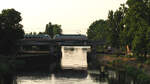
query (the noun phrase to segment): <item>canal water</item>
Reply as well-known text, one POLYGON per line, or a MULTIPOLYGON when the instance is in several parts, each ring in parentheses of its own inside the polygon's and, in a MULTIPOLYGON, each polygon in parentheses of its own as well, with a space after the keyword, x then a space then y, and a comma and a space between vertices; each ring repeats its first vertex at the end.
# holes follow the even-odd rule
POLYGON ((110 70, 104 73, 100 73, 100 70, 87 70, 88 66, 87 61, 87 52, 91 51, 89 46, 62 46, 62 53, 61 68, 63 69, 54 73, 42 72, 35 72, 22 74, 18 74, 16 77, 16 79, 15 84, 133 84, 129 77, 125 76, 125 74, 122 75, 118 74, 114 71, 110 70))

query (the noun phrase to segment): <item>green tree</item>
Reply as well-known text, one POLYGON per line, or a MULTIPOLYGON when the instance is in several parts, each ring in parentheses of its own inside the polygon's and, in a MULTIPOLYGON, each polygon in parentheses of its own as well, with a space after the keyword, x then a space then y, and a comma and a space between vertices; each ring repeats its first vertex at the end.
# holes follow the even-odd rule
POLYGON ((35 32, 33 32, 33 35, 37 35, 37 33, 35 32))
POLYGON ((88 40, 89 39, 94 41, 98 40, 104 42, 105 42, 105 44, 100 46, 95 47, 98 48, 96 49, 100 51, 104 51, 104 50, 106 47, 107 42, 106 44, 106 42, 109 34, 108 33, 108 29, 107 31, 108 27, 108 22, 104 20, 100 19, 101 20, 98 20, 92 23, 89 27, 87 31, 88 40))
POLYGON ((61 25, 56 24, 54 25, 53 26, 53 31, 54 35, 58 34, 62 34, 62 32, 61 25))
POLYGON ((128 7, 129 7, 125 17, 124 20, 125 27, 124 29, 124 33, 126 36, 127 41, 126 41, 128 45, 129 45, 131 49, 132 48, 133 53, 137 56, 144 56, 146 57, 148 51, 148 47, 149 37, 148 38, 150 31, 149 33, 150 25, 150 13, 149 15, 150 9, 148 5, 148 1, 146 0, 128 0, 127 3, 128 7))
POLYGON ((32 35, 33 35, 33 32, 31 32, 27 34, 32 35))
POLYGON ((40 32, 37 34, 44 34, 44 32, 40 32))
POLYGON ((124 28, 124 24, 122 22, 125 15, 125 13, 126 9, 124 5, 121 6, 123 7, 121 7, 117 10, 115 12, 111 11, 109 11, 108 18, 108 23, 109 27, 108 31, 110 35, 109 35, 108 39, 108 43, 113 47, 119 49, 122 47, 122 42, 121 44, 122 40, 121 42, 122 37, 121 39, 121 34, 124 28))
POLYGON ((24 27, 19 23, 22 19, 20 15, 21 13, 17 11, 14 9, 4 9, 0 15, 0 54, 7 54, 5 55, 9 54, 16 53, 17 47, 16 45, 17 41, 18 40, 22 38, 23 38, 24 34, 24 32, 22 28, 24 27))
POLYGON ((56 34, 61 34, 62 32, 61 25, 48 23, 49 24, 46 24, 45 34, 47 34, 51 36, 52 39, 56 34))
POLYGON ((87 31, 88 39, 95 40, 107 41, 106 40, 108 35, 109 35, 107 31, 108 27, 108 25, 107 21, 101 19, 101 20, 96 21, 92 23, 89 27, 87 31))

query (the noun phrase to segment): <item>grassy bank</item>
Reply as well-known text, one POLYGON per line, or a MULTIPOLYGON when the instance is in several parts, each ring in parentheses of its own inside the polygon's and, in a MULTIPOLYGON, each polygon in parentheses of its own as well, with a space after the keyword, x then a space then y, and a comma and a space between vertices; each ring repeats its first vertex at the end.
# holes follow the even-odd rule
POLYGON ((138 80, 139 84, 149 84, 150 80, 150 67, 149 63, 141 62, 137 60, 139 59, 132 57, 127 57, 123 56, 125 57, 121 56, 123 57, 118 57, 114 55, 97 55, 98 60, 101 65, 104 65, 109 67, 118 71, 124 71, 136 80, 138 80))
POLYGON ((8 56, 0 56, 0 84, 12 84, 13 83, 13 79, 15 74, 15 66, 13 62, 15 62, 8 56))

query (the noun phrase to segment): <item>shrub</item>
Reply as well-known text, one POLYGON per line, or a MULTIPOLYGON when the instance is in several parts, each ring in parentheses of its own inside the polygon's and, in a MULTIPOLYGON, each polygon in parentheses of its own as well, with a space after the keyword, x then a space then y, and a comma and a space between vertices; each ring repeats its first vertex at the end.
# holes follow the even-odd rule
POLYGON ((9 64, 5 63, 0 63, 0 74, 5 74, 9 72, 10 68, 9 64))
POLYGON ((145 61, 145 64, 150 64, 150 59, 149 59, 145 61))

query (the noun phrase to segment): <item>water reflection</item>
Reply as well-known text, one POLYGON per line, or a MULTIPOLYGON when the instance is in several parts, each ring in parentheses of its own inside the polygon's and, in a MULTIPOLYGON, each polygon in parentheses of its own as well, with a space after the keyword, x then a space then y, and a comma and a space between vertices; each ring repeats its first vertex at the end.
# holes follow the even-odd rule
POLYGON ((48 73, 31 73, 22 75, 18 75, 17 78, 17 83, 20 84, 86 84, 84 83, 91 84, 139 84, 137 83, 133 83, 132 78, 131 78, 124 73, 122 72, 117 73, 117 72, 111 70, 107 72, 109 73, 107 74, 103 74, 99 72, 101 71, 97 70, 88 71, 84 70, 75 70, 70 69, 66 70, 61 70, 55 73, 50 74, 48 73))
POLYGON ((93 81, 87 72, 88 71, 83 70, 85 71, 80 71, 68 70, 64 70, 66 71, 61 71, 54 74, 50 74, 46 76, 41 76, 39 73, 39 75, 23 76, 18 76, 17 81, 18 84, 86 84, 84 83, 91 84, 100 84, 98 83, 93 81))
POLYGON ((90 46, 83 46, 85 47, 81 46, 83 47, 79 46, 62 46, 62 57, 61 64, 62 68, 67 69, 86 69, 87 67, 87 54, 89 48, 90 50, 90 46))
POLYGON ((39 73, 35 71, 36 72, 28 73, 30 72, 26 73, 22 73, 17 75, 17 83, 20 84, 50 84, 48 83, 53 84, 85 84, 83 83, 97 84, 96 82, 94 83, 91 79, 91 78, 88 73, 86 69, 87 69, 87 52, 89 51, 90 47, 88 46, 62 46, 62 58, 61 62, 62 70, 60 70, 54 73, 41 73, 41 72, 39 73))
POLYGON ((136 84, 138 83, 133 83, 132 78, 129 76, 124 72, 118 72, 111 70, 87 70, 87 52, 89 51, 89 47, 71 46, 63 46, 62 49, 62 59, 61 61, 62 69, 57 71, 53 73, 45 72, 39 72, 33 71, 35 72, 29 72, 25 73, 25 72, 17 74, 17 80, 16 78, 17 84, 136 84))
POLYGON ((86 70, 77 70, 69 69, 65 69, 67 70, 62 70, 56 73, 55 72, 55 77, 58 78, 72 78, 81 79, 85 79, 86 78, 88 74, 86 70))
POLYGON ((129 75, 124 72, 117 72, 112 70, 108 70, 108 73, 107 71, 108 74, 94 73, 96 72, 92 73, 89 73, 89 74, 94 81, 99 83, 100 84, 141 84, 143 83, 138 83, 132 80, 134 79, 129 76, 127 76, 129 75))

